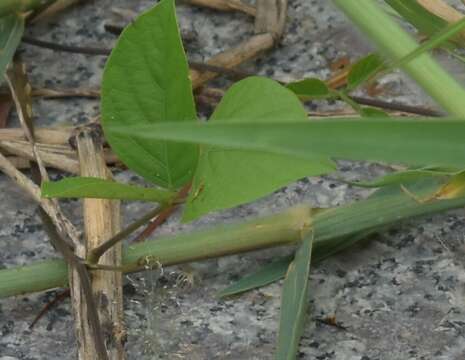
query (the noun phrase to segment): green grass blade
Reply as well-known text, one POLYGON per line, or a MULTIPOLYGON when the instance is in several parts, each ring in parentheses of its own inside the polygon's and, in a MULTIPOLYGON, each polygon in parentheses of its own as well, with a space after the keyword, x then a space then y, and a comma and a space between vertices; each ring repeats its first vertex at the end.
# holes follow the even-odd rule
POLYGON ((46 182, 42 184, 42 196, 46 198, 90 198, 109 199, 132 200, 137 200, 164 203, 171 201, 177 193, 165 190, 152 188, 147 188, 119 183, 110 180, 88 177, 70 177, 56 182, 46 182))
POLYGON ((457 171, 437 171, 425 169, 417 169, 413 170, 400 171, 396 172, 385 175, 372 181, 343 181, 349 184, 356 186, 368 188, 376 188, 391 185, 399 185, 411 182, 416 181, 422 178, 437 177, 446 177, 454 174, 457 171))
MULTIPOLYGON (((391 61, 400 59, 416 49, 418 44, 396 21, 386 14, 375 0, 334 0, 335 4, 368 36, 373 40, 391 61)), ((465 116, 465 109, 462 102, 465 97, 465 91, 459 83, 454 79, 427 53, 423 53, 403 66, 404 70, 440 105, 451 115, 465 116)), ((415 1, 401 1, 390 1, 401 5, 415 3, 415 1)), ((434 33, 442 29, 445 25, 435 29, 434 33)))
POLYGON ((217 294, 217 296, 222 298, 238 294, 256 288, 262 287, 279 280, 284 277, 290 264, 294 257, 295 256, 286 256, 270 263, 264 266, 257 271, 244 277, 230 286, 224 289, 217 294))
POLYGON ((277 349, 275 359, 278 360, 292 360, 296 358, 299 344, 303 332, 308 304, 308 286, 313 240, 313 231, 304 238, 296 253, 294 259, 290 264, 283 284, 277 349))
POLYGON ((24 31, 24 17, 16 14, 11 15, 0 18, 0 84, 3 80, 6 68, 12 59, 17 47, 19 44, 24 31))
POLYGON ((416 58, 422 54, 439 46, 460 32, 465 28, 465 17, 463 19, 451 25, 446 27, 435 34, 407 55, 389 65, 386 71, 390 71, 398 67, 402 67, 409 62, 416 58))
POLYGON ((327 156, 335 158, 403 163, 414 166, 419 166, 433 163, 438 165, 465 168, 465 121, 456 119, 436 119, 374 118, 356 119, 347 118, 335 120, 295 122, 283 121, 264 124, 258 124, 246 119, 234 123, 182 124, 155 124, 149 128, 143 127, 125 127, 117 130, 148 139, 153 139, 206 144, 245 150, 267 151, 284 155, 292 155, 314 161, 327 156))
POLYGON ((422 33, 429 36, 439 31, 447 26, 447 22, 441 18, 431 13, 419 4, 418 4, 416 0, 385 0, 385 2, 391 6, 396 12, 415 27, 422 33))

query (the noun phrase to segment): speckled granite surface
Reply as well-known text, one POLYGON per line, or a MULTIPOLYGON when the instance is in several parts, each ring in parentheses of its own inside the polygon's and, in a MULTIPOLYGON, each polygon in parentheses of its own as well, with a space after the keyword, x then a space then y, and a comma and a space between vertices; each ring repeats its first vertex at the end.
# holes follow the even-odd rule
MULTIPOLYGON (((400 226, 380 235, 369 244, 339 255, 313 268, 311 275, 311 320, 307 324, 299 358, 313 360, 465 359, 465 216, 461 210, 400 226), (340 328, 327 325, 317 320, 335 315, 340 328)), ((125 315, 129 336, 127 348, 128 359, 153 359, 156 351, 165 359, 272 359, 277 326, 281 284, 277 283, 233 300, 219 301, 213 296, 216 292, 283 251, 269 250, 251 254, 220 259, 191 265, 195 278, 192 287, 182 287, 179 282, 180 268, 164 269, 163 275, 154 272, 132 275, 125 286, 125 315)), ((266 57, 242 68, 285 81, 308 76, 327 77, 329 62, 345 54, 354 59, 372 49, 352 28, 327 0, 290 0, 288 30, 282 44, 266 57)), ((75 355, 73 328, 68 301, 49 312, 32 331, 27 328, 39 310, 56 292, 51 292, 0 300, 0 360, 27 359, 74 359, 75 355)), ((43 232, 33 204, 4 176, 0 174, 0 267, 20 265, 55 256, 43 232)), ((190 225, 179 226, 176 215, 159 233, 172 233, 218 222, 238 220, 279 210, 303 201, 322 207, 334 206, 363 198, 368 192, 351 188, 327 178, 303 180, 253 204, 210 216, 190 225)), ((109 47, 115 38, 104 31, 103 24, 113 16, 108 9, 118 7, 142 10, 152 2, 139 0, 100 0, 72 10, 45 25, 30 27, 29 32, 35 37, 69 43, 109 47)), ((57 53, 23 45, 22 50, 28 64, 33 85, 52 87, 97 87, 100 83, 104 58, 57 53)), ((224 14, 179 5, 181 27, 198 35, 186 46, 193 59, 199 60, 235 44, 253 32, 252 21, 242 14, 224 14)), ((71 123, 77 124, 98 113, 98 101, 72 99, 64 101, 39 100, 33 105, 39 124, 71 123)), ((426 104, 431 103, 406 78, 394 73, 385 79, 389 97, 410 104, 426 104)), ((377 176, 385 170, 381 166, 343 163, 340 170, 349 178, 377 176)), ((132 203, 124 206, 125 221, 129 221, 144 212, 148 205, 132 203)), ((67 201, 65 207, 76 223, 80 222, 78 201, 67 201)), ((463 69, 449 59, 444 59, 457 72, 457 77, 463 78, 463 69)), ((119 180, 131 180, 129 172, 116 175, 119 180)), ((329 104, 321 104, 319 108, 329 108, 329 104)))

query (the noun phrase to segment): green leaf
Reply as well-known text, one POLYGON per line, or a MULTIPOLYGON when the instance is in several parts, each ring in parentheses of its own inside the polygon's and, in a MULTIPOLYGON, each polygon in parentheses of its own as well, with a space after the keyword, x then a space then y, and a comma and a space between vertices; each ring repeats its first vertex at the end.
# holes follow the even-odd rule
POLYGON ((377 73, 384 68, 383 60, 378 54, 374 53, 361 59, 354 64, 351 69, 348 76, 348 89, 354 89, 377 73))
MULTIPOLYGON (((322 157, 310 161, 280 154, 272 154, 261 151, 248 151, 210 146, 202 149, 201 154, 184 214, 183 221, 189 221, 212 211, 229 208, 252 201, 266 195, 291 182, 303 177, 323 174, 335 170, 332 162, 322 157)), ((235 84, 227 92, 211 117, 210 122, 215 123, 234 123, 236 118, 246 116, 253 119, 253 123, 265 125, 275 120, 285 118, 292 120, 308 121, 306 112, 298 99, 292 92, 270 79, 255 77, 250 77, 235 84)))
POLYGON ((11 15, 0 18, 0 84, 3 80, 3 78, 6 69, 13 57, 17 47, 19 44, 24 31, 24 17, 16 14, 11 15))
POLYGON ((310 78, 299 81, 290 83, 285 86, 293 92, 300 98, 304 101, 314 99, 323 99, 334 96, 333 95, 327 85, 322 81, 318 79, 314 78, 310 78))
POLYGON ((192 178, 198 155, 198 150, 196 146, 141 139, 127 133, 115 133, 111 131, 114 127, 125 127, 131 125, 148 125, 148 131, 152 132, 151 126, 160 122, 196 122, 196 113, 189 76, 187 60, 182 45, 177 24, 174 0, 162 0, 153 8, 140 16, 124 30, 105 67, 102 88, 102 123, 107 140, 120 159, 132 170, 160 186, 172 189, 182 186, 192 178))
POLYGON ((362 107, 360 113, 363 117, 375 117, 379 118, 384 117, 388 117, 389 115, 385 112, 376 108, 370 107, 362 107))
POLYGON ((461 31, 465 28, 465 18, 461 20, 448 26, 436 33, 410 53, 398 60, 388 65, 386 71, 390 71, 398 67, 402 67, 402 66, 416 58, 422 54, 439 46, 452 37, 461 31))
POLYGON ((447 22, 441 18, 433 14, 428 11, 414 0, 384 0, 406 20, 412 24, 415 27, 422 33, 429 36, 439 31, 447 26, 447 22))
POLYGON ((361 119, 341 118, 332 120, 294 121, 286 121, 283 116, 282 120, 266 124, 259 124, 246 119, 239 119, 226 123, 214 122, 207 124, 157 124, 150 134, 143 126, 123 130, 144 138, 181 141, 227 147, 289 155, 313 160, 327 156, 357 160, 380 161, 410 164, 414 166, 429 164, 465 168, 465 119, 449 118, 434 119, 422 118, 409 119, 401 118, 378 119, 368 118, 361 119))
POLYGON ((454 172, 440 170, 438 171, 426 168, 420 169, 401 171, 396 172, 385 175, 372 181, 365 182, 363 181, 355 182, 345 181, 348 183, 355 186, 370 188, 374 188, 386 186, 391 185, 400 185, 414 181, 416 181, 422 178, 435 177, 442 177, 451 175, 454 172))
POLYGON ((465 196, 465 170, 463 170, 453 176, 443 185, 437 190, 433 197, 434 199, 439 200, 446 200, 453 199, 465 196))
POLYGON ((275 358, 278 360, 292 360, 296 359, 299 344, 303 331, 309 299, 308 288, 313 239, 313 232, 310 232, 302 242, 295 255, 294 261, 289 266, 287 274, 283 284, 278 339, 277 350, 275 358))
POLYGON ((257 271, 240 279, 232 285, 220 291, 217 295, 222 298, 238 294, 256 288, 262 287, 279 280, 284 277, 290 264, 294 257, 295 256, 286 256, 270 263, 264 266, 257 271))
POLYGON ((42 196, 48 198, 91 198, 110 199, 133 200, 138 200, 154 202, 165 203, 173 199, 176 194, 169 191, 151 188, 147 188, 119 183, 113 181, 89 177, 70 177, 56 182, 46 182, 42 184, 42 196))

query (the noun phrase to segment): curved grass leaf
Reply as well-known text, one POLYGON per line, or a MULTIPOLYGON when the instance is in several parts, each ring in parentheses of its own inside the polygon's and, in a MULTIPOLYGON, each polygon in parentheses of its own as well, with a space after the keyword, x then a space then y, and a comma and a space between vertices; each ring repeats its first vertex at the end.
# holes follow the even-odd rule
POLYGON ((465 169, 453 176, 443 185, 439 188, 433 196, 434 199, 441 200, 455 199, 456 198, 465 196, 465 169))
POLYGON ((347 78, 348 84, 348 88, 353 89, 357 87, 378 72, 384 68, 383 59, 378 54, 374 53, 363 58, 358 61, 352 66, 347 78))
POLYGON ((3 78, 6 69, 11 60, 12 59, 17 47, 19 44, 24 31, 24 17, 20 15, 16 14, 11 14, 13 15, 5 16, 0 18, 0 83, 3 82, 3 78))
POLYGON ((406 20, 419 30, 422 33, 429 36, 439 31, 447 26, 447 22, 434 14, 428 11, 415 0, 384 0, 388 4, 406 20))
POLYGON ((451 25, 446 27, 435 34, 417 48, 405 56, 398 60, 388 66, 387 71, 389 71, 395 68, 400 67, 404 65, 417 57, 422 54, 439 46, 451 38, 458 33, 462 31, 465 27, 465 17, 463 19, 451 25))
POLYGON ((442 166, 465 168, 465 123, 464 119, 444 118, 440 119, 416 118, 412 120, 389 118, 372 119, 368 118, 362 119, 340 118, 335 120, 290 122, 283 120, 265 124, 258 124, 246 119, 240 119, 226 123, 214 122, 207 124, 171 124, 167 123, 154 125, 150 134, 146 127, 134 127, 115 130, 130 133, 141 138, 190 142, 247 150, 263 151, 273 153, 291 155, 301 158, 313 160, 328 156, 347 159, 403 163, 415 166, 419 166, 433 163, 442 166))
POLYGON ((160 186, 172 189, 180 187, 191 179, 197 162, 198 150, 196 146, 141 139, 127 133, 115 133, 110 130, 116 127, 123 127, 131 125, 146 125, 151 133, 151 125, 161 122, 194 122, 196 114, 186 58, 182 45, 176 19, 174 0, 162 0, 153 8, 140 16, 124 30, 105 67, 102 86, 102 124, 107 140, 120 159, 132 170, 160 186))
POLYGON ((292 256, 287 256, 274 261, 264 266, 257 271, 251 274, 245 276, 233 284, 224 289, 217 294, 218 297, 222 298, 238 294, 256 288, 262 287, 272 283, 281 279, 284 277, 290 264, 294 258, 293 254, 292 256))
POLYGON ((310 78, 299 81, 290 83, 285 86, 293 92, 300 98, 305 101, 313 99, 323 99, 334 96, 331 91, 328 87, 325 82, 315 78, 310 78))
POLYGON ((113 181, 89 177, 71 177, 55 182, 46 182, 42 184, 42 196, 48 198, 92 198, 109 199, 136 200, 165 203, 171 200, 175 197, 176 193, 164 190, 136 186, 119 183, 113 181))
MULTIPOLYGON (((190 221, 212 211, 229 208, 252 201, 266 195, 291 182, 306 176, 314 176, 333 171, 335 167, 331 161, 324 157, 310 161, 280 154, 258 151, 244 151, 240 149, 234 149, 208 146, 202 149, 192 186, 186 205, 183 217, 183 221, 190 221)), ((227 92, 211 117, 210 122, 215 123, 234 123, 236 118, 247 117, 252 118, 253 122, 265 126, 270 122, 284 118, 296 121, 307 121, 307 114, 297 97, 288 89, 269 79, 257 77, 250 77, 235 84, 227 92)))
POLYGON ((283 285, 278 340, 277 348, 275 360, 295 360, 301 336, 303 331, 308 305, 308 287, 313 239, 313 231, 301 242, 294 259, 289 266, 283 285))

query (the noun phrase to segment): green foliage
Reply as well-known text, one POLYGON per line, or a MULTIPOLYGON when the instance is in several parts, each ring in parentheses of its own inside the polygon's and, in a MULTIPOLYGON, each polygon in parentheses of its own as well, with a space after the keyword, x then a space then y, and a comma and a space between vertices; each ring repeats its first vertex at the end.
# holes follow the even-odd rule
POLYGON ((118 156, 129 168, 157 185, 171 189, 180 187, 192 179, 198 156, 198 150, 196 146, 141 139, 125 133, 117 134, 111 131, 115 127, 138 125, 149 125, 167 121, 192 123, 196 121, 196 112, 192 92, 187 61, 183 49, 177 24, 173 0, 162 0, 154 7, 139 17, 125 29, 106 64, 102 87, 102 124, 108 141, 118 156))
POLYGON ((262 287, 279 280, 284 277, 290 264, 294 257, 295 256, 286 256, 270 263, 262 267, 257 271, 251 274, 246 276, 219 292, 217 296, 223 298, 238 294, 256 288, 262 287))
POLYGON ((86 177, 71 177, 55 182, 46 182, 42 184, 42 196, 48 198, 95 198, 110 199, 133 200, 149 201, 153 202, 164 203, 171 201, 175 197, 175 193, 166 190, 151 188, 147 188, 119 183, 113 181, 96 178, 86 177))
MULTIPOLYGON (((203 146, 184 214, 184 221, 192 220, 211 211, 228 208, 251 201, 268 194, 290 182, 306 176, 313 176, 333 171, 335 167, 330 161, 323 157, 317 161, 313 161, 280 154, 258 151, 252 151, 213 146, 203 146)), ((285 119, 292 121, 307 121, 306 112, 294 94, 274 81, 264 78, 252 77, 234 84, 225 95, 212 116, 209 122, 214 123, 234 123, 245 117, 250 118, 255 123, 264 125, 285 119)))
POLYGON ((188 124, 175 124, 167 123, 153 125, 149 134, 147 127, 138 127, 115 129, 113 131, 130 133, 148 139, 180 141, 274 153, 292 155, 314 161, 325 156, 357 160, 382 161, 408 164, 415 166, 433 163, 438 165, 462 168, 465 166, 465 143, 462 138, 465 131, 465 121, 460 119, 423 119, 408 120, 404 118, 394 119, 374 119, 368 118, 361 120, 350 118, 342 118, 329 121, 319 121, 291 122, 282 120, 267 124, 261 124, 245 119, 232 123, 188 124))
POLYGON ((289 83, 286 87, 293 92, 300 98, 305 101, 313 99, 324 99, 330 97, 334 97, 334 95, 328 87, 324 82, 318 79, 314 78, 309 78, 300 81, 289 83))
POLYGON ((300 339, 303 332, 305 318, 308 305, 308 285, 311 259, 313 240, 313 232, 310 232, 301 243, 296 253, 293 261, 289 266, 287 274, 283 284, 281 304, 281 310, 277 349, 275 360, 289 360, 296 359, 300 339))
POLYGON ((385 0, 385 2, 391 6, 395 11, 414 26, 422 33, 429 36, 439 31, 447 26, 447 22, 434 14, 430 13, 415 0, 385 0))
POLYGON ((383 69, 384 66, 382 58, 376 53, 372 53, 356 62, 352 67, 349 73, 348 78, 348 89, 354 89, 367 80, 379 71, 383 69))
POLYGON ((365 181, 353 182, 347 182, 356 186, 370 188, 375 188, 392 185, 400 185, 408 183, 419 180, 423 178, 438 177, 443 177, 451 175, 457 171, 450 169, 436 169, 428 167, 424 168, 401 171, 394 172, 383 176, 372 181, 364 182, 365 181))
POLYGON ((22 15, 12 14, 13 15, 5 16, 0 18, 0 84, 3 80, 3 76, 8 65, 12 59, 17 47, 19 44, 24 31, 24 18, 22 15))

